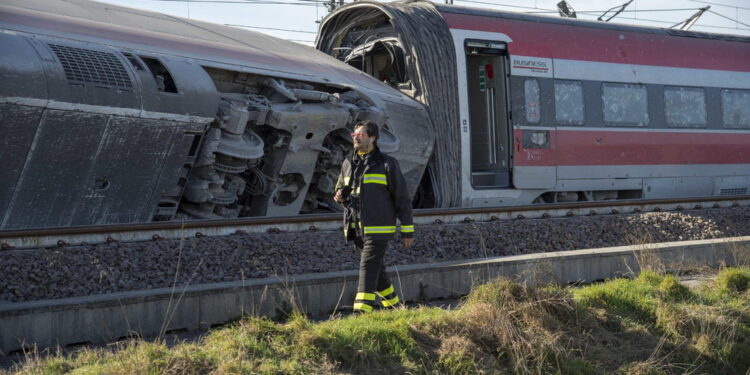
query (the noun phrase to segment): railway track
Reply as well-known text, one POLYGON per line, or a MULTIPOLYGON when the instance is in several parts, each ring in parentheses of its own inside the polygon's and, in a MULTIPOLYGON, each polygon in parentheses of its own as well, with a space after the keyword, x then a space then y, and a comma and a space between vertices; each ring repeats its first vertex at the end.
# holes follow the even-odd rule
MULTIPOLYGON (((277 217, 247 218, 240 219, 175 221, 117 225, 83 226, 38 229, 6 230, 0 231, 0 250, 29 249, 118 242, 131 242, 167 239, 196 238, 248 233, 340 230, 341 215, 336 213, 277 217)), ((504 207, 431 209, 414 210, 415 224, 480 222, 485 221, 604 215, 651 212, 678 211, 686 209, 718 208, 750 206, 750 195, 737 196, 681 199, 638 200, 613 202, 607 201, 504 207)))
MULTIPOLYGON (((20 351, 27 342, 41 347, 104 343, 135 334, 146 336, 176 331, 204 329, 248 314, 271 316, 290 307, 290 297, 305 313, 326 315, 354 297, 358 259, 338 233, 340 216, 334 214, 275 218, 259 218, 204 222, 163 223, 0 232, 0 242, 19 246, 0 253, 0 352, 20 351)), ((738 251, 749 257, 750 234, 750 196, 707 199, 611 202, 522 207, 433 210, 416 211, 416 223, 422 224, 414 247, 406 250, 394 243, 389 250, 388 267, 405 301, 455 297, 466 293, 472 285, 496 276, 535 278, 537 271, 559 283, 590 281, 617 276, 637 269, 636 253, 647 248, 634 244, 630 235, 645 235, 635 240, 651 240, 647 251, 657 251, 666 264, 675 261, 687 267, 697 263, 702 267, 738 262, 738 251)))

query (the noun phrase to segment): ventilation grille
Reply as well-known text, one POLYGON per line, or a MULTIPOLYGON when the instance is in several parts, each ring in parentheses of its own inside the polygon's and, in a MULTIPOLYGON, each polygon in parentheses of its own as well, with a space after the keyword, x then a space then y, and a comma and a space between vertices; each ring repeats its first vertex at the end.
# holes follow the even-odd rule
POLYGON ((105 52, 51 44, 50 47, 60 61, 64 69, 68 81, 78 84, 85 83, 92 83, 96 85, 108 87, 113 87, 125 89, 132 89, 132 83, 124 67, 114 54, 105 52))
POLYGON ((729 189, 721 189, 720 191, 720 195, 722 196, 743 195, 747 194, 747 188, 733 188, 729 189))

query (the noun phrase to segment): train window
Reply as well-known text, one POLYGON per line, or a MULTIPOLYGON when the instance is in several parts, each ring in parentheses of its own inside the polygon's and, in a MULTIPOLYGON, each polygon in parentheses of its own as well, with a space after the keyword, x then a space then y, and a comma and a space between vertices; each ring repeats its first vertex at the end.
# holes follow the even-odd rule
POLYGON ((725 128, 750 128, 750 90, 735 90, 725 89, 721 91, 721 97, 723 117, 723 124, 725 128))
POLYGON ((704 90, 700 88, 672 87, 664 87, 665 112, 667 125, 671 127, 703 127, 707 125, 707 120, 705 94, 704 90))
POLYGON ((584 111, 583 88, 582 83, 578 81, 571 81, 555 80, 554 84, 555 92, 555 114, 557 123, 580 125, 584 124, 584 111))
POLYGON ((526 79, 524 83, 525 112, 527 123, 539 123, 541 110, 540 105, 540 88, 538 80, 534 79, 526 79))
POLYGON ((611 125, 640 126, 646 126, 649 122, 647 101, 647 91, 645 85, 633 84, 609 83, 603 83, 602 88, 602 98, 604 122, 611 125))

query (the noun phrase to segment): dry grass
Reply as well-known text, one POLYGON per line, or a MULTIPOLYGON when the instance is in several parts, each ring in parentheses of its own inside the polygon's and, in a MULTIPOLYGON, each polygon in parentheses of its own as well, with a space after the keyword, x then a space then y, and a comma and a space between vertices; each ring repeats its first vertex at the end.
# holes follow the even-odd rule
POLYGON ((457 333, 470 338, 486 352, 494 354, 516 374, 536 373, 545 369, 551 359, 558 359, 566 356, 565 344, 562 339, 564 334, 559 330, 573 328, 578 325, 575 318, 575 305, 570 295, 562 290, 552 289, 531 288, 505 280, 479 287, 470 295, 464 308, 455 316, 455 320, 452 324, 457 333), (559 322, 573 322, 573 326, 564 327, 559 322))
POLYGON ((312 323, 298 313, 292 313, 284 323, 249 317, 229 327, 216 330, 196 343, 183 343, 169 349, 164 342, 129 341, 107 349, 85 349, 69 356, 58 354, 44 360, 32 352, 25 366, 13 370, 20 374, 417 374, 616 374, 626 375, 661 374, 712 374, 747 375, 750 361, 750 290, 726 287, 750 280, 750 269, 726 269, 720 274, 717 282, 697 289, 688 289, 678 283, 674 276, 645 272, 634 279, 620 279, 579 288, 532 287, 500 279, 474 289, 458 310, 450 311, 434 308, 404 308, 359 316, 337 317, 321 323, 312 323))
POLYGON ((745 268, 750 267, 750 245, 739 244, 735 242, 730 242, 732 243, 728 243, 729 248, 728 250, 731 257, 733 263, 732 265, 736 267, 743 267, 745 268))

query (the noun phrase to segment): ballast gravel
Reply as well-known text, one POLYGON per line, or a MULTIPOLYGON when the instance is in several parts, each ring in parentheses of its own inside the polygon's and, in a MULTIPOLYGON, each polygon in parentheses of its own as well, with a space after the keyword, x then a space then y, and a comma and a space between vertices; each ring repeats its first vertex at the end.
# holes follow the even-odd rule
MULTIPOLYGON (((351 244, 346 244, 339 230, 330 231, 239 234, 220 237, 209 237, 49 248, 35 251, 0 251, 0 303, 41 300, 126 291, 252 279, 276 276, 358 269, 358 257, 351 244)), ((717 238, 750 235, 750 207, 728 208, 540 219, 502 220, 453 224, 416 225, 415 245, 410 249, 401 248, 400 241, 393 241, 386 255, 387 266, 501 256, 646 243, 717 238)))

